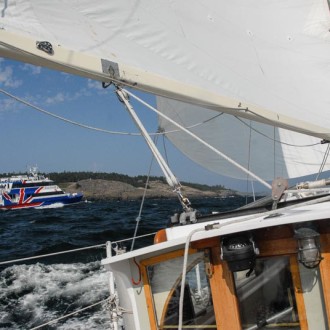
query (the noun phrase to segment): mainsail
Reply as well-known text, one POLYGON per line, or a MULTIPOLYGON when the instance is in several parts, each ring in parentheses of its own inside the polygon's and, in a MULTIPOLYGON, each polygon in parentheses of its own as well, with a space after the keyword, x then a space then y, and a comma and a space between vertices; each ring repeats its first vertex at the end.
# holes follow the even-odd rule
MULTIPOLYGON (((100 1, 92 4, 88 0, 70 1, 55 0, 47 3, 41 0, 2 0, 0 4, 1 15, 0 28, 0 56, 6 57, 81 75, 107 83, 112 82, 162 96, 159 107, 186 127, 202 122, 207 122, 193 130, 201 137, 226 153, 238 163, 267 180, 279 176, 296 177, 318 172, 328 146, 320 144, 322 138, 330 141, 330 95, 329 91, 330 79, 327 69, 330 65, 330 16, 328 3, 323 0, 261 1, 253 0, 239 1, 209 0, 205 1, 193 0, 152 1, 144 0, 100 1), (286 129, 298 132, 293 134, 286 129)), ((211 170, 239 178, 246 178, 246 174, 225 163, 220 157, 204 150, 199 144, 189 144, 188 136, 175 132, 168 137, 191 158, 211 170)), ((159 123, 166 130, 174 129, 165 119, 159 123)))
MULTIPOLYGON (((294 178, 318 173, 328 148, 328 144, 320 144, 319 139, 313 137, 240 118, 221 113, 197 106, 157 96, 157 108, 165 115, 189 130, 215 148, 221 151, 240 164, 265 180, 272 180, 277 177, 294 178)), ((159 123, 160 129, 173 144, 187 156, 195 162, 216 173, 239 179, 253 179, 200 143, 196 142, 193 138, 159 115, 159 123)), ((330 170, 330 164, 326 163, 323 168, 324 171, 330 170)))
POLYGON ((113 81, 159 95, 248 119, 312 135, 321 139, 330 139, 329 93, 330 77, 327 69, 330 63, 330 18, 328 4, 325 0, 264 1, 250 0, 242 1, 208 0, 204 1, 194 0, 151 1, 145 0, 120 0, 91 2, 86 0, 56 0, 49 2, 41 0, 2 0, 0 4, 1 8, 0 35, 0 55, 81 75, 105 82, 113 81))

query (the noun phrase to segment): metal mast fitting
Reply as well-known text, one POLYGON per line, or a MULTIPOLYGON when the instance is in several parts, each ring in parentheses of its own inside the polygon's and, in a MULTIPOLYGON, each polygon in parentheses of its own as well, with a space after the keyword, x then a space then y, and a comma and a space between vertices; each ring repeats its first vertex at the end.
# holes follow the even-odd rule
POLYGON ((181 192, 181 185, 180 183, 171 170, 159 151, 142 123, 133 108, 129 101, 129 97, 127 93, 120 88, 122 87, 116 86, 116 93, 119 99, 125 106, 141 133, 147 143, 148 146, 158 163, 165 176, 167 183, 172 187, 174 191, 178 196, 180 202, 183 208, 187 212, 192 212, 191 205, 189 199, 183 196, 181 192))

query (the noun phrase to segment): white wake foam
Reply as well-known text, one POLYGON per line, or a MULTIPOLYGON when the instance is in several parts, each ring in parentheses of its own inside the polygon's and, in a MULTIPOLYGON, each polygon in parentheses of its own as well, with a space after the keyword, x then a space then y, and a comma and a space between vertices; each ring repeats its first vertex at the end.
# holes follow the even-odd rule
MULTIPOLYGON (((86 264, 81 263, 71 264, 60 264, 46 265, 42 264, 26 265, 18 265, 7 268, 1 272, 0 293, 0 329, 22 329, 35 327, 46 322, 103 300, 107 298, 109 294, 108 287, 108 273, 101 267, 99 261, 86 264)), ((59 322, 48 329, 100 329, 109 328, 109 314, 104 303, 92 309, 59 322)))
POLYGON ((66 205, 60 202, 56 202, 58 203, 54 203, 50 205, 47 205, 35 207, 35 209, 49 209, 60 208, 65 206, 66 205))

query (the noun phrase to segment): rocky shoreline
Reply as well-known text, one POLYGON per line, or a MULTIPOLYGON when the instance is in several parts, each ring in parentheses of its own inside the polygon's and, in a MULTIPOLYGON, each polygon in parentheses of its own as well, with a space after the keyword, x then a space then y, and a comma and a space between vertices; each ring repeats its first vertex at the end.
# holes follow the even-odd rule
MULTIPOLYGON (((97 179, 96 180, 91 179, 87 180, 82 180, 75 183, 59 184, 67 192, 75 193, 76 192, 81 192, 84 194, 84 198, 92 200, 97 200, 114 199, 118 200, 141 199, 144 193, 144 187, 135 187, 129 184, 123 182, 97 179)), ((168 185, 160 181, 150 181, 147 189, 146 198, 174 198, 177 196, 168 185)), ((186 186, 182 186, 182 193, 189 198, 214 197, 226 197, 236 195, 235 191, 229 190, 205 191, 186 186)))

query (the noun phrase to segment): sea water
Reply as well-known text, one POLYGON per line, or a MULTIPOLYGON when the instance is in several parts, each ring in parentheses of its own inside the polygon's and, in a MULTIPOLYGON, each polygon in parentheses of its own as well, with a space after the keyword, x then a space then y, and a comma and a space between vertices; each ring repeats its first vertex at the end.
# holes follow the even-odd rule
MULTIPOLYGON (((8 264, 0 266, 0 329, 30 329, 83 308, 103 301, 109 296, 108 283, 108 274, 101 264, 101 259, 105 257, 105 250, 102 246, 92 249, 33 260, 8 264)), ((141 201, 103 201, 101 202, 86 202, 70 206, 55 208, 6 211, 0 212, 0 262, 30 257, 90 246, 101 245, 109 241, 124 240, 133 236, 141 204, 141 201)), ((145 201, 137 235, 144 235, 165 227, 173 213, 180 211, 180 203, 175 199, 154 199, 145 201)), ((110 329, 109 313, 106 302, 91 308, 42 329, 110 329)), ((212 198, 192 200, 193 207, 202 213, 226 211, 244 204, 246 198, 237 197, 228 199, 212 198)), ((134 242, 136 249, 152 242, 152 236, 147 236, 134 242)), ((125 242, 121 244, 129 250, 131 242, 125 242)))

